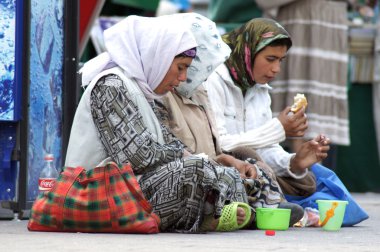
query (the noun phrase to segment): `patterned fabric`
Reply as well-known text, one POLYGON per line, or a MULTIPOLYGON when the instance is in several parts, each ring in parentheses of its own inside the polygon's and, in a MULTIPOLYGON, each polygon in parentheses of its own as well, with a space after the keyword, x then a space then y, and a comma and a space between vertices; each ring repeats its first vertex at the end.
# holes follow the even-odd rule
POLYGON ((183 21, 185 25, 189 27, 198 44, 196 57, 192 62, 187 72, 187 80, 179 85, 175 90, 183 96, 188 98, 192 96, 198 86, 202 84, 215 69, 219 65, 221 64, 229 57, 231 50, 226 43, 224 43, 214 22, 199 14, 195 13, 185 13, 181 14, 167 16, 175 20, 173 22, 183 21))
POLYGON ((244 179, 244 184, 248 197, 248 201, 251 206, 255 208, 259 207, 272 208, 277 208, 280 202, 284 201, 285 199, 283 194, 278 183, 274 177, 269 172, 267 173, 263 168, 256 165, 257 179, 244 179))
POLYGON ((229 152, 225 152, 226 154, 234 156, 236 158, 255 165, 257 175, 257 179, 245 179, 244 182, 245 187, 248 197, 248 201, 250 205, 254 208, 261 207, 270 208, 274 208, 278 207, 279 203, 285 200, 284 195, 282 189, 272 168, 262 161, 260 157, 254 149, 246 147, 239 147, 234 149, 229 152))
MULTIPOLYGON (((192 98, 194 102, 192 104, 190 100, 175 99, 172 103, 165 103, 174 107, 176 103, 181 106, 178 110, 178 114, 185 113, 186 117, 173 118, 173 111, 170 111, 162 105, 157 107, 155 111, 158 118, 164 124, 174 126, 171 130, 178 138, 187 142, 193 141, 197 143, 197 148, 195 149, 195 153, 204 153, 210 157, 215 158, 215 154, 217 151, 213 139, 212 127, 210 117, 206 114, 211 112, 203 102, 206 99, 200 99, 199 92, 196 92, 192 98), (174 129, 177 125, 181 128, 192 127, 188 130, 191 131, 193 135, 188 135, 184 132, 177 131, 179 129, 174 129), (176 122, 172 121, 176 118, 176 122), (204 151, 199 151, 200 149, 204 151)), ((273 171, 269 168, 256 166, 258 176, 255 180, 249 179, 245 180, 244 183, 250 205, 254 208, 259 207, 269 207, 276 208, 283 199, 283 195, 274 175, 273 171)), ((240 159, 245 160, 249 157, 253 157, 258 156, 252 148, 244 148, 249 155, 240 159)), ((174 98, 178 96, 173 93, 174 98)))
POLYGON ((170 162, 182 157, 183 144, 177 140, 171 140, 166 129, 162 127, 162 132, 166 141, 171 143, 169 144, 161 145, 154 141, 152 135, 147 129, 142 120, 142 116, 130 97, 120 78, 115 75, 110 75, 101 78, 95 86, 91 94, 91 110, 94 122, 100 134, 100 137, 108 156, 117 163, 130 162, 136 175, 143 174, 146 169, 152 169, 163 164, 170 162))
POLYGON ((232 50, 230 57, 226 62, 230 72, 234 79, 235 85, 239 86, 244 91, 255 84, 254 77, 252 72, 255 55, 262 49, 273 41, 284 38, 290 38, 290 37, 286 30, 278 23, 273 20, 264 18, 255 18, 238 28, 222 36, 223 40, 227 43, 232 50))
POLYGON ((208 161, 196 157, 192 157, 181 161, 176 161, 160 167, 154 171, 145 173, 140 180, 140 184, 144 194, 150 201, 153 206, 155 212, 161 219, 161 229, 167 232, 199 232, 199 226, 203 220, 206 198, 210 192, 218 197, 214 207, 214 213, 215 217, 219 217, 225 204, 235 201, 243 202, 247 202, 246 194, 238 172, 234 169, 215 167, 208 161))
POLYGON ((31 210, 31 217, 28 224, 28 230, 33 231, 99 232, 126 233, 158 233, 159 218, 152 212, 152 208, 148 202, 144 197, 136 179, 129 164, 119 168, 115 163, 109 163, 103 167, 97 167, 87 172, 81 167, 74 168, 66 167, 57 180, 55 185, 50 192, 40 193, 38 197, 35 201, 31 210))
POLYGON ((100 79, 92 91, 91 96, 91 109, 95 124, 99 132, 101 140, 109 157, 119 163, 130 162, 135 174, 142 174, 139 183, 145 196, 153 206, 153 210, 161 219, 160 231, 169 232, 198 232, 203 218, 204 207, 207 196, 212 195, 217 199, 214 205, 214 213, 216 217, 220 216, 223 206, 230 201, 247 202, 247 197, 238 172, 233 169, 217 169, 209 162, 197 157, 181 160, 183 145, 162 125, 162 130, 166 144, 161 145, 151 139, 150 134, 143 125, 138 109, 132 102, 126 89, 119 83, 120 79, 114 75, 109 75, 100 79))

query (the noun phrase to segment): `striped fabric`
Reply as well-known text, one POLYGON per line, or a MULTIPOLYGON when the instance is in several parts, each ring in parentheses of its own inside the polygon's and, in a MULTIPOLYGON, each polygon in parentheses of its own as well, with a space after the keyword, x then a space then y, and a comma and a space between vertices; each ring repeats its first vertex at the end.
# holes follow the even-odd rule
POLYGON ((28 225, 29 231, 52 231, 75 232, 99 232, 122 233, 158 233, 159 219, 152 211, 152 208, 149 203, 145 198, 129 164, 119 167, 114 163, 108 163, 105 167, 100 167, 87 171, 80 167, 74 168, 66 167, 59 177, 52 191, 40 194, 34 203, 31 212, 31 216, 28 225))
POLYGON ((276 80, 270 83, 273 88, 271 92, 272 100, 272 109, 275 116, 286 107, 293 103, 293 97, 298 93, 305 93, 309 104, 306 111, 309 123, 309 128, 304 136, 309 139, 320 133, 326 134, 335 145, 350 145, 349 132, 347 89, 348 47, 347 36, 348 28, 346 18, 346 3, 322 0, 303 0, 292 3, 280 9, 278 14, 277 21, 282 24, 292 37, 293 47, 289 50, 287 58, 282 65, 282 69, 276 80))

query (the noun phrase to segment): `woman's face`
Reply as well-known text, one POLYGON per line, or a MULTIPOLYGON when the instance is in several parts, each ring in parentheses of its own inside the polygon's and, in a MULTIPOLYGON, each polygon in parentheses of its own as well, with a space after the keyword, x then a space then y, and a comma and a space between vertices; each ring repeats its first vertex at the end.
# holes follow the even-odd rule
POLYGON ((190 65, 192 61, 192 58, 188 57, 178 57, 173 60, 173 61, 169 69, 161 83, 160 83, 154 91, 157 94, 162 95, 168 92, 173 92, 175 87, 179 86, 180 82, 185 81, 187 78, 187 70, 190 65))
POLYGON ((254 61, 253 71, 254 80, 256 83, 263 84, 267 83, 274 79, 276 75, 280 72, 281 68, 281 62, 286 57, 287 48, 284 44, 284 46, 267 46, 257 54, 254 61))

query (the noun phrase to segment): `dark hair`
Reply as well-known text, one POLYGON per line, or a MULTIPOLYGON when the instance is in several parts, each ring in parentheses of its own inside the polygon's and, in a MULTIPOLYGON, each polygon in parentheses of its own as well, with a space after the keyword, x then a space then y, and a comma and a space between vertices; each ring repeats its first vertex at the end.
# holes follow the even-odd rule
POLYGON ((279 46, 286 46, 288 51, 292 45, 292 42, 290 38, 280 38, 282 39, 277 39, 268 44, 268 46, 274 47, 279 46))

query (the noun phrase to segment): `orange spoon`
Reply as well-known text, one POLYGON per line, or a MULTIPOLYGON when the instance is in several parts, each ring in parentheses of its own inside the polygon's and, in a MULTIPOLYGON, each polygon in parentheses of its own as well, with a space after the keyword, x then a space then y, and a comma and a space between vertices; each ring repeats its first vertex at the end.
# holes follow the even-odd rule
POLYGON ((325 224, 326 225, 330 218, 332 218, 334 216, 336 207, 338 206, 338 203, 333 201, 332 206, 329 210, 326 211, 326 216, 322 223, 320 221, 320 226, 322 226, 322 228, 325 224))

